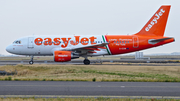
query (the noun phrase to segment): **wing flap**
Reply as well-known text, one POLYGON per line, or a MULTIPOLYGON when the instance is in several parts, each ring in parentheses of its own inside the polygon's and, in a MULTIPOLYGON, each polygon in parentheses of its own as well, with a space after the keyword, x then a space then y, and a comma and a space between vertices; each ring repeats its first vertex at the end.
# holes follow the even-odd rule
POLYGON ((84 52, 80 54, 83 55, 89 53, 96 53, 96 51, 100 51, 100 49, 106 49, 106 47, 104 47, 110 43, 100 43, 102 44, 98 44, 86 46, 83 47, 73 48, 72 51, 82 51, 84 52))
POLYGON ((100 44, 90 45, 76 48, 71 49, 74 50, 83 49, 88 50, 95 50, 99 48, 106 48, 104 47, 110 43, 102 43, 100 44))

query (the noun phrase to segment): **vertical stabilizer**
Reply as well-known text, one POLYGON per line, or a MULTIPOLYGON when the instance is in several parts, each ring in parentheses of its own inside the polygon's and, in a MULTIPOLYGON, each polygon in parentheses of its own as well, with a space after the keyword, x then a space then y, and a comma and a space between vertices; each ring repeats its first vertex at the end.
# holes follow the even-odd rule
POLYGON ((165 30, 168 17, 170 9, 171 6, 169 5, 162 5, 152 17, 140 31, 141 32, 139 32, 136 34, 135 35, 150 36, 164 36, 164 34, 165 30))

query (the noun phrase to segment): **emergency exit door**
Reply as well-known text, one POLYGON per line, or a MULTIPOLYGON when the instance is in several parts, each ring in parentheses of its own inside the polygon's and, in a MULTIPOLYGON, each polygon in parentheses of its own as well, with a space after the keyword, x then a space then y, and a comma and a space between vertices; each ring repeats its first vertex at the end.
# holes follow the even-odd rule
POLYGON ((139 42, 138 37, 133 37, 133 48, 138 48, 139 46, 139 42))

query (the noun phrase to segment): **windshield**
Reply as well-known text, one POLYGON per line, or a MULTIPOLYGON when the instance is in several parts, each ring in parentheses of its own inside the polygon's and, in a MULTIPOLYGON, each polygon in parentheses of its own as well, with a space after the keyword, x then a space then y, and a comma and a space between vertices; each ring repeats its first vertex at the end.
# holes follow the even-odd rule
POLYGON ((12 43, 14 44, 21 44, 21 41, 19 40, 17 40, 12 43))

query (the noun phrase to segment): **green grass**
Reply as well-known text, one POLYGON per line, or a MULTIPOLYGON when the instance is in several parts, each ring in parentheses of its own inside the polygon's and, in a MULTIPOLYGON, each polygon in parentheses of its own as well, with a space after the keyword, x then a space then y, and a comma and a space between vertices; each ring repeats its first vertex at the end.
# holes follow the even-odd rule
POLYGON ((13 72, 17 71, 17 75, 7 76, 0 76, 0 80, 4 80, 9 81, 13 80, 16 81, 84 81, 103 82, 107 81, 126 82, 176 82, 180 82, 180 66, 141 66, 125 65, 127 66, 119 65, 91 65, 87 66, 83 65, 17 65, 15 66, 8 65, 4 66, 0 66, 0 70, 4 70, 13 72))

